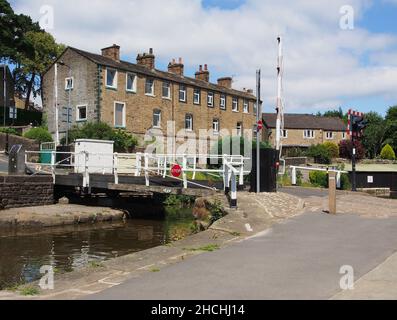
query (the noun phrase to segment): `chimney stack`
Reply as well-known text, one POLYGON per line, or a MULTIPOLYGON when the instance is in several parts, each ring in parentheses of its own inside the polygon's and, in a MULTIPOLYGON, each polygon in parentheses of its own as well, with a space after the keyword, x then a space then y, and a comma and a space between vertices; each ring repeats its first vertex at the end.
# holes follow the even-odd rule
POLYGON ((195 78, 198 80, 201 80, 207 82, 209 82, 210 78, 210 73, 209 73, 207 64, 204 64, 204 70, 201 64, 199 67, 199 72, 198 70, 195 74, 195 78))
POLYGON ((155 56, 151 47, 149 50, 149 53, 138 54, 137 59, 136 57, 137 63, 137 64, 145 67, 151 70, 154 69, 155 69, 155 56))
POLYGON ((178 60, 178 62, 176 62, 176 59, 172 59, 172 62, 169 63, 168 68, 168 72, 181 76, 185 75, 184 74, 184 66, 182 58, 180 57, 178 60))
POLYGON ((120 46, 113 44, 113 46, 107 47, 102 49, 102 56, 109 58, 118 62, 120 62, 120 46))
POLYGON ((219 78, 218 81, 218 85, 223 87, 231 89, 232 87, 232 78, 230 77, 222 77, 224 78, 219 78))

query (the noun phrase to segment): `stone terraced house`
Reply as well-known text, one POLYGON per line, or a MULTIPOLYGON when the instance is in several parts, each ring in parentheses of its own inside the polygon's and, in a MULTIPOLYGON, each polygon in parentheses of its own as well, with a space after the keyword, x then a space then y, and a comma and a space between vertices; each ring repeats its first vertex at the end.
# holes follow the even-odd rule
MULTIPOLYGON (((282 140, 284 153, 287 153, 289 149, 297 148, 302 149, 306 149, 312 145, 323 143, 328 141, 337 144, 342 140, 347 139, 347 126, 341 119, 337 118, 316 116, 309 114, 284 114, 284 129, 282 135, 282 140)), ((273 146, 275 145, 275 137, 276 121, 277 117, 275 113, 264 113, 262 114, 264 124, 267 130, 264 130, 264 139, 268 139, 273 146)))
MULTIPOLYGON (((210 75, 207 65, 200 66, 194 78, 184 74, 184 65, 181 58, 170 61, 167 72, 156 69, 154 51, 137 55, 136 64, 120 60, 120 46, 114 45, 103 49, 101 55, 87 52, 69 47, 63 53, 57 61, 57 73, 59 120, 58 125, 61 138, 65 133, 67 125, 61 111, 68 105, 68 93, 71 88, 72 125, 93 121, 103 121, 116 128, 121 128, 136 135, 141 143, 147 130, 155 128, 161 129, 166 136, 168 121, 175 121, 175 133, 183 129, 187 134, 193 133, 199 134, 200 129, 212 130, 211 135, 217 137, 222 129, 235 130, 239 133, 246 129, 252 129, 256 121, 256 98, 251 90, 236 90, 232 88, 232 77, 219 78, 217 84, 210 83, 210 75)), ((43 106, 46 114, 50 132, 55 136, 56 129, 55 116, 55 91, 54 86, 55 62, 44 76, 44 97, 43 106)))

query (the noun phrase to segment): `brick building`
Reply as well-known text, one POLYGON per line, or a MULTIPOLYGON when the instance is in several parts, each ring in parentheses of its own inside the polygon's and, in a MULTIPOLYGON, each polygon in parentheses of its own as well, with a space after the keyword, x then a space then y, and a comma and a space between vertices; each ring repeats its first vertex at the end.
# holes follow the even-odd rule
MULTIPOLYGON (((232 88, 232 79, 228 77, 219 79, 217 84, 210 83, 210 73, 206 64, 199 67, 194 78, 186 76, 182 59, 173 60, 169 63, 167 72, 156 69, 154 51, 137 55, 136 64, 120 60, 120 46, 115 45, 102 49, 102 55, 87 52, 70 47, 66 49, 58 60, 58 80, 59 130, 61 137, 66 129, 66 123, 62 121, 62 108, 68 105, 68 88, 71 88, 72 125, 92 121, 103 121, 116 128, 121 128, 136 135, 141 142, 148 129, 158 128, 166 135, 168 121, 175 121, 175 131, 185 130, 186 134, 194 133, 198 135, 200 129, 213 130, 212 135, 216 137, 221 129, 236 130, 251 129, 255 123, 256 99, 251 90, 238 91, 232 88), (69 79, 69 68, 73 76, 69 79)), ((55 64, 44 75, 44 98, 43 105, 48 121, 49 129, 53 135, 56 130, 55 120, 54 73, 55 64)))
MULTIPOLYGON (((308 114, 284 114, 284 129, 282 135, 282 140, 284 153, 288 153, 288 149, 297 148, 302 149, 306 149, 312 145, 328 142, 332 142, 338 145, 341 140, 347 139, 347 135, 346 131, 347 127, 343 120, 337 118, 316 116, 308 114)), ((263 120, 267 130, 264 130, 264 139, 269 139, 270 144, 275 145, 275 137, 276 121, 277 117, 275 113, 263 113, 263 120)))

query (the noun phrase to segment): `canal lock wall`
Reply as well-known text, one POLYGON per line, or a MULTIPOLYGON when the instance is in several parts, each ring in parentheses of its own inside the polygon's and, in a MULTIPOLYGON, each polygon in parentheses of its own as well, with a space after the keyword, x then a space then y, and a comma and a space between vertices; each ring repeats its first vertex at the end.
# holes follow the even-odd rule
POLYGON ((53 181, 51 176, 0 176, 0 209, 4 209, 26 207, 48 205, 54 204, 54 190, 53 181))

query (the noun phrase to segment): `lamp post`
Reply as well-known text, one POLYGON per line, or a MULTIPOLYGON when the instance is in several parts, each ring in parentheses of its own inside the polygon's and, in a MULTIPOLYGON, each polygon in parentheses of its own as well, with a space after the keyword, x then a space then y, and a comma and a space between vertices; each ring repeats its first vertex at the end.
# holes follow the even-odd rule
POLYGON ((4 68, 3 73, 3 81, 4 97, 3 116, 3 125, 5 128, 6 124, 6 113, 7 95, 7 86, 6 79, 7 75, 6 73, 7 71, 6 64, 4 64, 3 67, 4 68))
MULTIPOLYGON (((71 98, 72 82, 70 83, 70 87, 69 84, 67 88, 68 90, 68 105, 66 114, 67 118, 66 139, 66 147, 69 143, 69 133, 70 127, 69 116, 72 116, 68 113, 70 112, 71 104, 71 98)), ((61 62, 60 60, 59 65, 67 67, 69 70, 69 78, 71 82, 72 81, 72 69, 70 66, 62 61, 61 62)))

